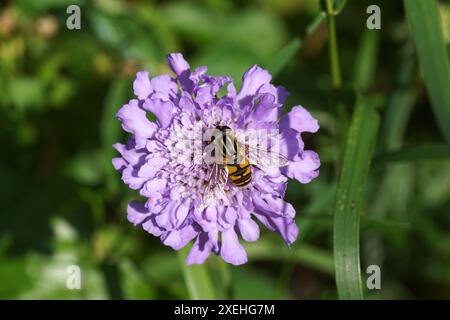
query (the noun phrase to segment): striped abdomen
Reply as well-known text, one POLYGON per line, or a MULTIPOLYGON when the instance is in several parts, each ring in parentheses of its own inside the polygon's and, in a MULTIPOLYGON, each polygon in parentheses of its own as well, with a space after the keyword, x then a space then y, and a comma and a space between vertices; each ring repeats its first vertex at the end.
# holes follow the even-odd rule
POLYGON ((251 168, 250 164, 246 158, 242 153, 237 153, 244 150, 239 151, 238 148, 236 139, 231 132, 230 128, 226 127, 216 127, 223 132, 223 156, 224 164, 228 170, 228 175, 230 180, 235 186, 242 187, 246 186, 250 183, 252 179, 251 168))

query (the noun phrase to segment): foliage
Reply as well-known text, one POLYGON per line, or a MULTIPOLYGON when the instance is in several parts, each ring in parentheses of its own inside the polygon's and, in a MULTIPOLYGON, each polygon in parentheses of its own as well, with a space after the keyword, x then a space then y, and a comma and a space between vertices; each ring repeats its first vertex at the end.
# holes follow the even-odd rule
POLYGON ((405 9, 401 1, 320 1, 314 0, 118 1, 4 0, 0 6, 0 140, 3 146, 0 162, 0 275, 0 299, 108 299, 231 298, 241 299, 290 298, 450 298, 450 293, 450 184, 450 163, 448 150, 450 6, 443 1, 405 0, 405 9), (110 144, 125 139, 114 114, 131 95, 133 78, 137 70, 148 69, 152 75, 167 71, 164 62, 165 54, 175 51, 183 52, 194 65, 209 65, 212 74, 229 74, 237 79, 251 65, 257 63, 273 71, 276 84, 285 86, 290 93, 285 113, 296 104, 305 105, 319 121, 322 130, 313 138, 305 135, 306 144, 321 155, 321 176, 308 186, 290 182, 286 197, 297 209, 300 237, 290 250, 276 237, 264 232, 258 243, 247 245, 250 263, 239 268, 223 265, 215 258, 199 269, 180 265, 180 256, 126 221, 126 204, 136 195, 123 187, 110 162, 115 153, 110 144), (77 3, 82 9, 82 30, 67 30, 66 6, 77 3), (66 267, 72 264, 80 265, 82 272, 82 290, 66 289, 66 267), (382 13, 382 30, 366 29, 366 7, 378 3, 382 13), (366 290, 367 266, 377 264, 382 269, 382 290, 366 290))

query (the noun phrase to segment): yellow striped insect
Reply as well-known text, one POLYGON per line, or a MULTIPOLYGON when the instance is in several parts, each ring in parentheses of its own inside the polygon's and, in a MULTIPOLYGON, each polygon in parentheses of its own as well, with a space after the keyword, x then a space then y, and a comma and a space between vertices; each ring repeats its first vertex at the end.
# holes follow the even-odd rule
POLYGON ((252 146, 238 142, 236 137, 229 127, 225 126, 217 126, 216 128, 220 134, 216 137, 213 137, 210 143, 214 144, 217 150, 222 151, 221 154, 222 159, 213 163, 208 177, 206 189, 204 195, 204 202, 208 202, 224 193, 224 188, 229 178, 230 182, 237 187, 246 187, 252 180, 252 166, 261 168, 278 167, 283 167, 289 164, 289 161, 283 156, 275 152, 266 150, 257 146, 252 146))

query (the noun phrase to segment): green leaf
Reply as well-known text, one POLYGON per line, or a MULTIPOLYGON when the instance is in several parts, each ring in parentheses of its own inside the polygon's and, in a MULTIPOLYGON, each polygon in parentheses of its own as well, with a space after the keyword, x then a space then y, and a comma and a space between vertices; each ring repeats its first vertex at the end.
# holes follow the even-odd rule
POLYGON ((392 162, 414 161, 427 160, 446 159, 450 159, 450 151, 447 145, 425 145, 423 146, 418 146, 401 148, 391 151, 387 152, 376 157, 374 160, 381 163, 392 162))
POLYGON ((119 269, 122 276, 122 284, 124 295, 126 299, 156 299, 156 293, 153 287, 148 283, 140 270, 138 270, 131 260, 124 258, 119 261, 119 269))
POLYGON ((333 263, 333 259, 331 254, 325 251, 303 243, 297 248, 280 248, 280 246, 262 242, 261 241, 257 243, 246 244, 246 249, 251 261, 252 260, 288 261, 298 263, 316 270, 332 275, 334 270, 333 263))
POLYGON ((395 88, 389 96, 386 102, 385 112, 380 133, 378 151, 383 150, 387 150, 398 147, 402 145, 409 120, 418 95, 419 95, 417 87, 415 83, 416 64, 412 57, 414 54, 412 45, 408 44, 401 49, 398 59, 399 67, 396 73, 395 88))
MULTIPOLYGON (((272 12, 263 10, 252 10, 244 9, 230 15, 226 12, 219 13, 210 10, 205 6, 200 5, 193 2, 173 2, 165 6, 162 11, 166 23, 174 30, 180 33, 184 41, 195 45, 202 44, 206 44, 210 47, 219 44, 245 48, 249 52, 260 57, 269 57, 277 51, 287 39, 287 31, 280 17, 272 12), (255 41, 255 39, 264 39, 264 41, 255 41)), ((222 59, 219 59, 214 62, 219 65, 222 59)), ((240 58, 237 52, 233 57, 240 58)), ((202 46, 200 46, 200 55, 202 52, 202 46)))
POLYGON ((245 300, 254 299, 258 300, 277 299, 277 285, 273 277, 270 277, 267 273, 255 268, 248 267, 244 268, 233 268, 233 278, 235 279, 236 289, 236 300, 245 300))
POLYGON ((422 74, 428 91, 435 116, 446 141, 450 148, 450 89, 450 69, 445 41, 443 35, 440 16, 436 0, 430 0, 426 1, 420 0, 405 0, 404 2, 409 23, 412 35, 416 44, 419 61, 422 70, 422 74))
POLYGON ((353 75, 353 81, 359 90, 366 90, 372 82, 374 78, 376 71, 378 54, 379 40, 380 37, 378 32, 369 30, 366 30, 361 37, 355 64, 353 75))
POLYGON ((163 55, 163 50, 160 44, 155 37, 154 30, 142 25, 139 20, 128 15, 120 14, 109 14, 100 10, 92 9, 87 13, 87 17, 97 38, 100 42, 116 52, 120 53, 124 58, 131 59, 135 59, 147 62, 151 62, 158 61, 163 55))
POLYGON ((337 190, 334 223, 334 251, 336 282, 340 299, 363 299, 359 251, 359 240, 360 218, 366 181, 370 166, 371 158, 378 131, 379 121, 379 116, 370 104, 363 104, 359 97, 351 122, 348 134, 342 167, 337 190))
POLYGON ((180 263, 186 285, 189 292, 190 298, 194 300, 214 300, 216 297, 208 272, 206 264, 186 266, 186 259, 189 249, 185 247, 185 248, 179 251, 179 255, 180 263))
MULTIPOLYGON (((306 28, 306 35, 308 36, 314 33, 325 21, 326 16, 327 8, 326 0, 320 0, 320 4, 321 10, 319 13, 313 20, 306 28)), ((339 15, 341 12, 345 7, 347 3, 347 0, 336 0, 333 5, 333 8, 331 13, 335 16, 339 15)))
POLYGON ((111 161, 114 156, 117 156, 117 152, 113 149, 112 145, 120 140, 122 133, 120 124, 115 115, 122 105, 128 102, 128 98, 130 97, 130 83, 129 79, 123 78, 117 78, 111 85, 106 96, 104 109, 100 125, 100 130, 102 145, 102 162, 104 173, 106 177, 108 188, 112 190, 117 187, 118 179, 115 170, 113 169, 111 161))
POLYGON ((315 33, 321 25, 325 22, 326 15, 322 10, 312 21, 312 22, 307 25, 306 30, 306 36, 310 36, 315 33))
POLYGON ((24 111, 27 109, 35 108, 39 108, 44 100, 45 96, 45 89, 42 83, 36 78, 26 76, 11 79, 9 83, 9 93, 13 103, 18 110, 24 111))
POLYGON ((296 38, 291 41, 276 54, 267 65, 267 69, 272 73, 273 78, 276 78, 279 74, 288 64, 294 57, 300 48, 301 47, 301 43, 300 39, 296 38))

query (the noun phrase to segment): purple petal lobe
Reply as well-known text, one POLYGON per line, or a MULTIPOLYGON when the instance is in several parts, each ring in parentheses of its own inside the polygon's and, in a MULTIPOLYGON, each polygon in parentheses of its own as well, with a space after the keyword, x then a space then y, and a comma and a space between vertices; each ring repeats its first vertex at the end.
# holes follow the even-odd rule
POLYGON ((238 225, 239 225, 239 229, 243 239, 248 242, 254 242, 258 240, 260 235, 260 233, 258 225, 252 219, 248 218, 249 219, 243 219, 239 220, 238 225))
POLYGON ((182 55, 182 54, 178 53, 175 53, 168 55, 167 60, 169 66, 176 75, 180 83, 182 89, 188 92, 192 92, 194 83, 190 78, 191 74, 189 65, 182 55))
POLYGON ((133 201, 128 205, 127 210, 127 218, 129 221, 135 225, 141 224, 145 219, 149 217, 150 213, 145 206, 145 205, 137 201, 133 201))
POLYGON ((137 165, 141 159, 146 154, 141 150, 136 150, 135 147, 134 143, 132 144, 125 145, 123 144, 117 143, 112 146, 121 154, 121 155, 125 161, 129 163, 131 165, 137 165))
POLYGON ((157 237, 161 236, 163 234, 164 230, 158 226, 154 218, 151 218, 142 224, 143 229, 149 233, 157 237))
POLYGON ((273 122, 277 121, 281 110, 276 104, 275 96, 271 94, 264 94, 260 97, 259 102, 256 106, 254 111, 252 115, 252 119, 263 122, 273 122))
POLYGON ((248 261, 246 252, 242 245, 239 242, 236 232, 232 228, 222 232, 222 243, 220 252, 223 259, 227 262, 234 265, 240 265, 245 263, 248 261))
POLYGON ((112 163, 115 169, 119 171, 121 171, 127 166, 127 162, 124 159, 120 157, 117 157, 112 159, 112 163))
POLYGON ((157 118, 159 124, 161 128, 166 128, 172 123, 174 107, 171 101, 165 101, 158 99, 148 99, 143 103, 143 108, 153 113, 157 118))
POLYGON ((264 85, 270 83, 272 77, 268 71, 263 69, 256 65, 253 65, 249 70, 244 73, 242 87, 237 97, 239 101, 255 96, 259 89, 264 85))
POLYGON ((298 155, 299 151, 303 149, 303 142, 300 137, 299 133, 293 129, 288 128, 281 132, 280 139, 279 149, 279 153, 285 156, 287 159, 292 160, 298 155))
POLYGON ((276 87, 271 84, 264 84, 259 90, 259 94, 269 93, 275 97, 275 102, 280 105, 283 105, 288 95, 288 93, 285 88, 281 86, 277 87, 276 87))
POLYGON ((156 131, 157 127, 155 123, 151 122, 147 119, 145 111, 139 107, 137 100, 131 100, 128 104, 124 105, 117 113, 117 118, 122 122, 122 126, 125 131, 132 133, 142 139, 148 139, 152 137, 156 131))
POLYGON ((133 167, 129 166, 122 171, 122 179, 131 189, 136 190, 140 189, 141 188, 143 184, 147 179, 145 178, 138 177, 136 171, 133 167))
POLYGON ((259 213, 255 213, 255 215, 258 219, 260 221, 270 230, 276 231, 280 233, 287 245, 293 244, 297 238, 298 234, 298 228, 295 223, 292 219, 279 216, 271 216, 264 214, 259 213))
POLYGON ((168 162, 168 159, 161 157, 154 157, 156 158, 152 158, 148 159, 146 163, 142 166, 141 167, 138 172, 138 176, 144 178, 150 178, 154 177, 156 173, 158 173, 163 166, 168 162))
POLYGON ((318 121, 312 117, 312 116, 307 110, 300 106, 296 106, 280 120, 279 126, 281 131, 288 128, 291 128, 299 132, 307 132, 314 133, 318 131, 319 129, 318 121))
POLYGON ((177 93, 177 85, 175 81, 169 75, 165 74, 153 78, 151 81, 151 85, 155 93, 156 96, 162 100, 166 101, 170 101, 170 97, 175 97, 177 93))
POLYGON ((141 190, 141 195, 149 198, 156 199, 154 200, 159 199, 163 196, 161 194, 165 189, 167 184, 167 180, 165 179, 152 179, 144 184, 143 188, 141 190))
POLYGON ((146 71, 141 71, 136 74, 136 78, 134 81, 133 86, 134 94, 141 100, 145 100, 153 91, 153 89, 149 79, 149 73, 146 71))
POLYGON ((209 239, 208 234, 203 232, 204 233, 200 233, 195 242, 190 252, 187 257, 186 261, 187 265, 197 264, 201 264, 205 262, 209 255, 210 255, 212 247, 209 239))
POLYGON ((179 230, 170 231, 167 235, 163 241, 164 244, 171 247, 175 250, 179 250, 185 246, 197 235, 197 231, 191 225, 186 227, 179 230))
POLYGON ((301 183, 305 184, 310 182, 318 176, 319 174, 318 168, 320 167, 320 160, 318 154, 312 151, 305 151, 302 153, 286 167, 282 169, 286 175, 290 178, 296 179, 301 183))
POLYGON ((172 53, 174 54, 169 54, 167 57, 167 61, 169 66, 174 73, 178 76, 182 75, 185 72, 190 72, 190 67, 187 61, 186 61, 181 53, 172 53))

